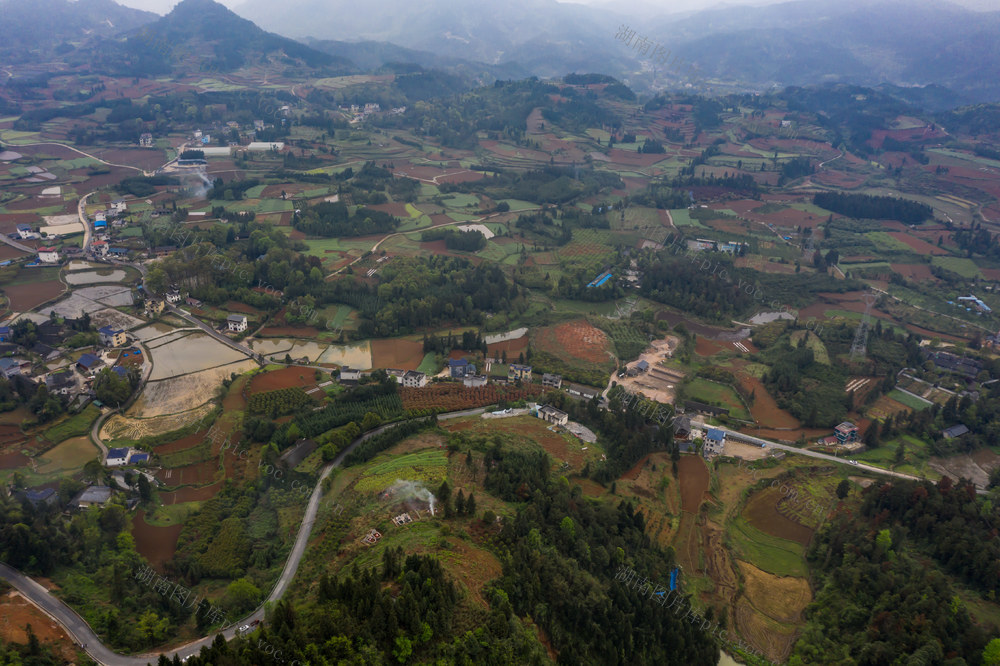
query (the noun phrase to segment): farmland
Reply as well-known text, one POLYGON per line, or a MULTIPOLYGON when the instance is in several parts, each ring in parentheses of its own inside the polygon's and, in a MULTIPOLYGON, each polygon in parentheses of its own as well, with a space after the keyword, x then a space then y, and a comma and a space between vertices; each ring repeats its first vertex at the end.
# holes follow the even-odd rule
POLYGON ((405 387, 398 389, 404 408, 410 410, 457 411, 496 404, 501 401, 511 402, 533 398, 543 393, 540 385, 528 384, 519 387, 490 384, 480 387, 467 387, 457 384, 441 384, 419 388, 405 387))

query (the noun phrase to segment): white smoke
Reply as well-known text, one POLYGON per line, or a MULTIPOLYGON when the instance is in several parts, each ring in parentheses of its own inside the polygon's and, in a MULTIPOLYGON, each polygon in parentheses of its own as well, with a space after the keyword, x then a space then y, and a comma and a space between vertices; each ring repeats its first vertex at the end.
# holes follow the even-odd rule
POLYGON ((427 502, 432 516, 434 515, 434 506, 436 499, 434 496, 422 483, 413 481, 397 479, 393 485, 387 489, 387 493, 391 496, 404 500, 415 499, 427 502))

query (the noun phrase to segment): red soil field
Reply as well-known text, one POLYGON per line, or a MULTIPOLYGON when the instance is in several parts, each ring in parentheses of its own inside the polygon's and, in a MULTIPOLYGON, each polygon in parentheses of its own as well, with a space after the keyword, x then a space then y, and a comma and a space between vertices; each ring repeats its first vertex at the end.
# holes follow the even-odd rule
POLYGON ((541 351, 551 353, 559 357, 571 356, 572 358, 591 363, 605 363, 609 361, 610 342, 606 334, 602 331, 589 324, 586 320, 580 319, 553 326, 538 329, 533 336, 534 345, 541 351))
POLYGON ((0 469, 17 469, 29 465, 31 461, 31 459, 23 454, 20 450, 14 450, 0 453, 0 469))
POLYGON ((317 386, 313 369, 296 367, 293 366, 256 375, 252 378, 248 392, 251 395, 262 392, 298 386, 307 389, 317 386))
POLYGON ((526 384, 520 387, 492 384, 480 387, 468 387, 454 383, 442 383, 420 388, 400 387, 399 392, 405 409, 439 409, 443 411, 453 411, 491 405, 503 398, 510 400, 525 399, 543 394, 542 387, 538 384, 526 384))
POLYGON ((224 309, 233 312, 255 315, 260 314, 259 310, 246 304, 235 301, 229 301, 224 305, 224 309))
POLYGON ((159 445, 154 448, 154 453, 159 454, 164 454, 173 453, 193 448, 205 441, 207 437, 208 429, 206 428, 177 440, 165 444, 159 445))
POLYGON ((271 199, 280 198, 282 190, 286 193, 286 197, 290 198, 303 192, 314 189, 318 189, 315 184, 307 183, 281 183, 283 184, 270 185, 266 186, 262 192, 260 198, 265 199, 271 199))
POLYGON ((681 483, 681 490, 682 510, 692 514, 697 513, 699 507, 709 486, 709 472, 702 458, 697 455, 682 455, 678 462, 678 477, 681 483))
POLYGON ((2 288, 10 300, 10 306, 12 310, 22 312, 30 310, 45 302, 58 296, 66 289, 59 280, 49 280, 47 281, 24 284, 3 286, 2 288))
POLYGON ((797 542, 804 546, 808 544, 813 534, 813 530, 785 516, 778 512, 778 503, 786 498, 778 489, 768 488, 753 495, 744 509, 743 515, 752 526, 769 535, 797 542))
POLYGON ((163 165, 167 160, 162 150, 143 148, 105 148, 98 147, 88 150, 87 152, 105 161, 117 164, 133 166, 148 170, 152 170, 163 165))
POLYGON ((811 176, 812 181, 819 184, 848 189, 859 187, 866 181, 865 177, 846 173, 841 171, 827 170, 825 169, 811 176))
POLYGON ((487 345, 487 350, 490 357, 495 358, 502 358, 503 352, 506 352, 508 360, 515 359, 522 353, 526 353, 529 345, 529 336, 526 334, 518 339, 509 340, 487 345))
POLYGON ((269 327, 262 329, 259 335, 262 337, 282 337, 305 338, 314 338, 319 335, 320 330, 314 327, 309 326, 303 327, 281 326, 269 327))
POLYGON ((216 483, 208 486, 196 487, 185 487, 173 492, 159 493, 159 497, 164 505, 169 505, 197 501, 205 501, 215 496, 221 489, 225 481, 224 479, 216 483))
POLYGON ((710 340, 701 336, 697 336, 695 351, 699 356, 705 357, 714 355, 728 349, 727 345, 714 341, 710 340))
POLYGON ((26 645, 29 641, 26 627, 30 624, 34 634, 40 642, 51 647, 58 661, 65 664, 75 663, 78 658, 73 642, 64 629, 15 590, 10 590, 0 601, 0 636, 6 642, 26 645))
POLYGON ((472 182, 482 180, 485 176, 483 172, 469 170, 438 177, 437 180, 438 184, 445 183, 459 183, 472 182))
POLYGON ((28 253, 19 250, 4 243, 0 245, 0 260, 14 259, 26 256, 28 253))
POLYGON ((908 245, 915 251, 921 254, 942 255, 947 255, 950 253, 945 250, 913 236, 909 234, 900 232, 887 232, 891 237, 908 245))
MULTIPOLYGON (((932 273, 929 265, 923 264, 890 264, 892 270, 904 277, 909 279, 921 281, 937 281, 937 279, 932 273)), ((990 278, 995 279, 1000 278, 1000 270, 997 270, 998 278, 990 278)))
POLYGON ((152 566, 160 572, 164 572, 164 563, 172 559, 176 550, 178 537, 183 527, 183 524, 161 527, 147 524, 144 518, 145 514, 144 510, 140 508, 132 522, 132 533, 135 543, 137 552, 146 558, 152 566))
POLYGON ((406 370, 417 370, 424 356, 423 344, 419 341, 400 339, 371 340, 373 366, 377 368, 394 368, 406 370))
MULTIPOLYGON (((750 409, 752 415, 757 423, 764 427, 777 428, 796 428, 800 427, 799 421, 789 413, 779 408, 776 402, 759 379, 737 369, 737 377, 743 390, 748 394, 752 391, 755 397, 754 402, 750 409)), ((743 368, 743 362, 736 364, 736 368, 743 368)))
POLYGON ((174 487, 184 485, 203 485, 212 483, 215 479, 215 475, 219 470, 219 465, 216 459, 208 460, 180 467, 159 470, 155 476, 168 487, 174 487))

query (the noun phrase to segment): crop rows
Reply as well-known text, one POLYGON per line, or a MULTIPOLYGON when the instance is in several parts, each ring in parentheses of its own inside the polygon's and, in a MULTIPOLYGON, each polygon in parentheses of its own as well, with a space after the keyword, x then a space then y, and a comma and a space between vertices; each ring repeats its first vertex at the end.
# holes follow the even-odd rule
POLYGON ((267 414, 273 418, 279 416, 295 412, 303 406, 312 402, 312 398, 300 387, 289 387, 280 389, 253 394, 249 400, 248 409, 251 414, 267 414))
POLYGON ((502 400, 513 401, 531 398, 543 393, 541 386, 527 384, 520 387, 492 384, 480 387, 468 387, 456 383, 430 386, 422 388, 401 388, 399 392, 402 399, 403 406, 407 409, 429 409, 437 411, 454 411, 492 405, 502 400))

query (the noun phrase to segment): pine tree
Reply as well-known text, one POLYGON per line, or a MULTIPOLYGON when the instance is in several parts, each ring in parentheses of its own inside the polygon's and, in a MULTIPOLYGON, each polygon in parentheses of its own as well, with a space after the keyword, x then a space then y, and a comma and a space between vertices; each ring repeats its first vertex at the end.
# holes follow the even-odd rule
POLYGON ((466 504, 466 515, 475 516, 476 510, 476 503, 474 494, 471 492, 467 499, 466 504))

